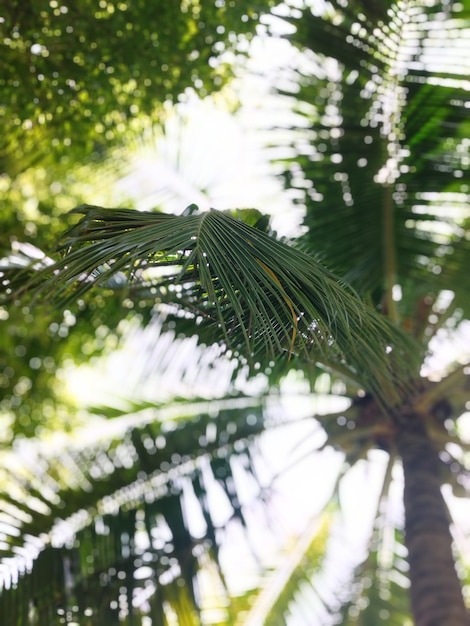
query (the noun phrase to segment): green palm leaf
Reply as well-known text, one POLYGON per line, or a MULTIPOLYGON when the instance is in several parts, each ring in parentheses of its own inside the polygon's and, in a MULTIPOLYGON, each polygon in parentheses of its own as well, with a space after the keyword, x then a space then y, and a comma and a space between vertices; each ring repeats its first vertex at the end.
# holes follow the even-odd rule
MULTIPOLYGON (((81 618, 91 611, 95 618, 116 620, 115 608, 123 584, 128 590, 128 613, 141 596, 158 594, 156 602, 164 600, 182 615, 193 615, 198 605, 195 590, 199 561, 203 553, 218 565, 217 552, 220 539, 214 518, 214 504, 207 494, 209 475, 220 485, 237 518, 243 519, 235 482, 230 480, 233 457, 245 458, 253 438, 263 432, 270 414, 260 401, 249 398, 230 398, 220 404, 217 413, 215 403, 202 402, 179 406, 179 414, 188 416, 178 422, 161 421, 166 411, 150 410, 147 402, 133 414, 132 425, 127 411, 101 429, 99 424, 76 434, 51 451, 46 444, 27 442, 3 459, 1 501, 3 538, 0 549, 0 615, 4 624, 23 618, 30 612, 43 624, 53 624, 60 618, 60 606, 69 611, 77 610, 81 618), (192 510, 197 502, 207 526, 204 541, 194 535, 187 515, 188 493, 193 495, 192 510)), ((223 586, 222 573, 219 582, 223 586)))
POLYGON ((402 357, 406 340, 385 320, 370 309, 352 291, 312 258, 223 212, 213 211, 180 216, 85 206, 76 210, 86 215, 65 233, 62 245, 63 257, 52 265, 37 271, 6 271, 6 290, 29 289, 46 301, 54 299, 63 307, 82 297, 94 286, 121 288, 125 296, 151 299, 174 315, 189 314, 201 330, 206 341, 224 341, 235 353, 245 355, 254 363, 261 359, 275 358, 284 351, 300 354, 310 360, 326 360, 330 363, 344 364, 354 378, 381 395, 394 394, 394 389, 414 367, 402 357))
MULTIPOLYGON (((470 257, 470 245, 467 234, 470 217, 468 187, 464 181, 469 162, 468 92, 470 15, 468 6, 459 4, 448 8, 437 2, 390 3, 388 14, 378 23, 374 3, 358 3, 359 11, 335 3, 335 10, 313 13, 307 10, 291 21, 297 31, 289 37, 307 56, 311 65, 297 71, 297 108, 303 122, 297 126, 296 155, 285 162, 284 174, 288 187, 296 187, 307 210, 304 246, 319 251, 325 264, 341 275, 361 293, 368 294, 387 314, 393 314, 392 288, 396 283, 406 288, 411 281, 414 296, 424 297, 441 289, 454 290, 459 306, 468 309, 470 288, 467 268, 470 257)), ((409 300, 397 306, 401 309, 409 304, 409 300)))
POLYGON ((273 572, 269 572, 260 592, 248 614, 243 616, 243 623, 247 626, 255 626, 262 623, 266 626, 274 626, 281 622, 285 622, 290 612, 289 607, 295 602, 295 598, 303 585, 309 585, 314 576, 321 568, 326 552, 327 543, 332 524, 332 515, 327 511, 308 525, 304 532, 295 544, 290 553, 286 555, 278 569, 273 572))

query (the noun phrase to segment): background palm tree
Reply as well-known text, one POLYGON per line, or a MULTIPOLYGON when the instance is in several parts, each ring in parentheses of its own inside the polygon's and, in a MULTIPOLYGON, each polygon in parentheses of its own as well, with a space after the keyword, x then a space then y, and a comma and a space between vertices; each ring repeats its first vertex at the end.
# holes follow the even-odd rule
MULTIPOLYGON (((445 19, 454 35, 458 26, 468 29, 467 8, 458 6, 455 13, 436 2, 425 9, 418 3, 407 3, 376 14, 365 4, 361 14, 352 14, 335 6, 328 19, 304 12, 293 37, 297 45, 310 51, 313 68, 300 72, 298 101, 316 105, 302 116, 308 120, 301 133, 321 138, 323 142, 292 162, 300 169, 300 184, 290 176, 291 168, 285 167, 289 183, 307 190, 300 196, 307 207, 305 245, 320 252, 325 263, 337 271, 376 307, 421 342, 423 355, 432 337, 447 320, 457 324, 468 307, 468 277, 463 276, 470 250, 468 240, 468 189, 459 181, 468 162, 468 143, 461 133, 468 129, 466 76, 466 62, 445 66, 452 53, 446 42, 451 33, 444 28, 436 35, 437 27, 445 19), (452 291, 452 301, 443 305, 442 291, 452 291), (330 59, 330 72, 319 72, 314 69, 327 66, 330 59), (330 48, 332 39, 337 43, 334 53, 330 48)), ((454 435, 453 417, 458 417, 463 407, 452 405, 453 393, 444 395, 436 390, 456 385, 452 392, 465 395, 468 385, 465 366, 455 365, 451 374, 435 385, 415 374, 414 392, 403 396, 399 406, 389 406, 386 411, 391 429, 391 446, 401 457, 405 475, 405 537, 410 568, 412 606, 416 623, 450 623, 468 620, 462 608, 460 618, 450 609, 440 615, 438 603, 456 607, 458 592, 455 584, 455 604, 450 590, 445 591, 440 578, 431 583, 425 574, 431 569, 445 571, 445 543, 450 567, 450 537, 438 539, 438 526, 447 527, 446 508, 438 504, 440 479, 438 452, 442 451, 442 419, 445 433, 454 435), (436 591, 433 602, 428 590, 436 591)), ((364 401, 355 423, 381 423, 380 411, 373 416, 373 400, 364 401)))
MULTIPOLYGON (((163 324, 186 334, 196 331, 204 342, 221 341, 244 368, 267 372, 273 382, 290 368, 304 370, 313 389, 322 387, 351 399, 349 408, 321 418, 329 443, 343 450, 351 466, 376 447, 389 455, 369 556, 356 570, 356 583, 346 598, 322 598, 322 614, 342 614, 342 623, 403 623, 407 612, 402 592, 409 575, 415 624, 468 624, 451 552, 448 515, 439 487, 449 482, 457 494, 463 491, 462 443, 458 423, 469 394, 466 363, 453 365, 440 381, 426 378, 421 370, 430 343, 442 328, 456 329, 468 314, 468 194, 461 174, 467 166, 465 57, 449 71, 448 61, 440 63, 451 33, 467 42, 468 9, 460 4, 452 10, 426 4, 390 5, 387 14, 378 6, 360 3, 360 11, 349 12, 336 4, 316 15, 308 10, 295 16, 293 40, 305 54, 294 92, 300 120, 293 158, 280 161, 288 187, 297 189, 299 201, 307 207, 305 235, 289 245, 276 241, 257 212, 201 213, 190 209, 181 217, 84 207, 84 216, 63 238, 64 258, 45 270, 20 273, 5 269, 7 291, 18 285, 67 306, 97 285, 133 301, 149 302, 165 315, 163 324), (390 489, 393 467, 400 458, 405 476, 406 542, 410 572, 403 566, 401 533, 396 533, 387 556, 382 541, 393 526, 382 508, 390 489), (318 257, 341 278, 336 278, 317 261, 318 257)), ((192 490, 200 498, 211 550, 218 544, 199 473, 197 442, 202 436, 190 420, 176 448, 183 459, 170 456, 167 479, 159 466, 158 479, 167 485, 159 501, 157 485, 139 484, 138 471, 151 478, 154 464, 146 459, 161 433, 145 421, 145 431, 124 421, 127 450, 107 441, 102 448, 74 458, 88 511, 104 506, 104 495, 113 492, 116 515, 82 527, 77 552, 44 551, 42 559, 58 557, 62 568, 72 558, 109 555, 109 561, 76 570, 65 569, 62 603, 102 616, 90 600, 90 581, 136 552, 135 531, 144 523, 149 539, 163 518, 170 529, 177 568, 162 570, 162 559, 155 557, 152 576, 161 583, 146 591, 154 600, 142 611, 165 623, 158 607, 173 606, 184 624, 198 598, 192 582, 196 549, 179 510, 182 490, 171 471, 174 467, 191 477, 192 490), (187 594, 174 594, 173 581, 185 579, 187 594), (113 550, 96 546, 103 536, 113 538, 113 550), (102 481, 105 466, 118 479, 102 481), (125 484, 135 485, 135 492, 121 493, 125 484)), ((221 482, 243 524, 244 518, 220 447, 256 434, 264 427, 264 407, 241 409, 234 403, 213 446, 203 445, 215 477, 221 482), (254 430, 236 426, 238 413, 254 430)), ((306 573, 310 579, 321 562, 326 568, 324 526, 311 530, 300 554, 309 554, 312 571, 297 559, 284 576, 282 588, 294 594, 306 573)), ((42 577, 39 559, 31 577, 24 577, 10 606, 4 593, 6 615, 22 603, 33 619, 52 620, 49 598, 42 607, 29 607, 30 591, 42 577)), ((50 528, 55 509, 37 517, 31 528, 13 508, 8 523, 24 535, 37 536, 50 528)), ((57 481, 54 489, 61 518, 79 508, 77 494, 57 481)), ((280 594, 264 608, 263 623, 289 611, 280 594)), ((58 459, 42 459, 46 476, 55 478, 70 461, 59 455, 58 459)), ((127 611, 134 598, 136 565, 117 581, 126 579, 127 611)), ((50 503, 52 497, 27 479, 28 493, 50 503)), ((120 602, 110 599, 101 610, 118 612, 120 602)), ((27 498, 22 510, 38 509, 27 498)), ((120 596, 108 577, 106 589, 120 596)), ((165 455, 173 450, 165 434, 165 455)))

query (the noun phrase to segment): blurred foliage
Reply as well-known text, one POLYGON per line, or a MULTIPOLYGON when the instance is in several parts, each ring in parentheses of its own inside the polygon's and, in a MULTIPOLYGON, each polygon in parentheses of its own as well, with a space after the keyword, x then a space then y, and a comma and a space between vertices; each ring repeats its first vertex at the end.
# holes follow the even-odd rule
POLYGON ((417 307, 429 307, 442 289, 454 291, 455 303, 468 317, 470 286, 467 268, 470 252, 468 207, 470 196, 466 173, 470 160, 470 120, 468 114, 468 39, 470 35, 470 6, 466 3, 451 6, 438 1, 406 8, 398 3, 390 3, 387 18, 376 23, 375 11, 358 13, 340 7, 325 14, 306 10, 296 19, 290 20, 296 29, 290 40, 308 55, 308 61, 298 68, 292 68, 295 81, 292 88, 281 92, 294 97, 298 115, 297 138, 291 162, 284 161, 283 173, 287 187, 297 189, 297 201, 306 206, 305 235, 300 241, 307 249, 317 251, 322 261, 388 315, 396 317, 397 310, 407 330, 419 333, 421 329, 409 327, 416 324, 417 307), (400 285, 403 296, 396 304, 390 299, 393 285, 400 285), (459 57, 458 47, 467 50, 459 57), (448 62, 455 54, 455 63, 448 62))
POLYGON ((62 623, 66 614, 80 622, 85 616, 93 623, 118 624, 122 619, 139 620, 150 614, 154 624, 166 624, 173 610, 183 623, 200 624, 195 608, 202 604, 200 572, 208 562, 213 563, 215 579, 227 601, 229 593, 216 555, 224 542, 218 509, 223 501, 232 512, 224 523, 224 529, 235 520, 246 524, 238 495, 240 476, 235 480, 235 466, 255 477, 251 456, 254 451, 253 439, 274 423, 261 403, 249 398, 231 398, 222 403, 174 403, 176 420, 161 419, 166 415, 147 403, 134 407, 132 428, 127 419, 115 421, 112 429, 104 428, 101 420, 95 418, 94 425, 69 438, 62 450, 25 441, 19 451, 22 458, 18 466, 13 454, 3 458, 3 464, 16 464, 17 475, 9 490, 13 497, 2 491, 2 525, 11 531, 0 549, 3 559, 0 574, 8 587, 19 569, 22 575, 11 591, 0 596, 0 615, 5 622, 19 626, 31 623, 47 626, 62 623), (25 573, 31 558, 37 558, 33 572, 25 573), (42 545, 35 540, 23 542, 26 537, 44 537, 42 545), (18 560, 8 558, 12 551, 17 553, 18 560), (28 515, 33 507, 35 516, 28 515))
POLYGON ((79 2, 44 0, 28 3, 12 0, 3 4, 1 11, 2 43, 0 82, 3 98, 0 114, 1 123, 0 170, 14 176, 31 166, 60 160, 68 165, 100 155, 119 139, 133 131, 141 132, 142 116, 149 116, 158 120, 163 102, 174 102, 190 87, 202 96, 220 88, 231 74, 230 64, 222 57, 227 50, 236 50, 239 36, 252 37, 261 14, 276 3, 272 0, 258 2, 255 10, 252 3, 232 0, 203 3, 185 0, 169 3, 164 0, 148 3, 143 0, 130 2, 105 0, 79 2))

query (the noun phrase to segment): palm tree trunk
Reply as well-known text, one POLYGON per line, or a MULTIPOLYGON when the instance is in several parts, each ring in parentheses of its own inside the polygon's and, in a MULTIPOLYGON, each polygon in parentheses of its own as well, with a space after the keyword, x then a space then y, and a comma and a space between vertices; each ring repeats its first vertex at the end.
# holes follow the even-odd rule
POLYGON ((412 612, 416 626, 468 626, 470 621, 463 599, 460 581, 457 575, 453 557, 449 515, 440 489, 439 468, 440 463, 437 451, 428 437, 422 415, 407 415, 397 426, 396 443, 402 461, 404 473, 405 539, 407 550, 410 570, 412 612))

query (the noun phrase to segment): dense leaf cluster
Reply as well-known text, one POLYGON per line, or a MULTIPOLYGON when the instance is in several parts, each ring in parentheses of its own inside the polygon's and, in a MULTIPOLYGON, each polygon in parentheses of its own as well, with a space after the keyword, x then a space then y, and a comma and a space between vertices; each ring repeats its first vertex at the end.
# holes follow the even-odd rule
POLYGON ((203 95, 220 88, 229 76, 231 70, 222 53, 235 48, 240 35, 251 37, 262 13, 275 3, 271 0, 256 3, 256 11, 251 3, 225 0, 210 3, 186 2, 108 0, 77 2, 49 0, 27 3, 12 0, 3 5, 0 18, 1 32, 0 88, 3 94, 0 109, 0 171, 15 175, 28 167, 44 163, 48 159, 65 159, 69 166, 77 159, 82 161, 94 154, 99 156, 132 129, 139 130, 142 116, 160 117, 164 101, 174 102, 189 88, 203 95))

